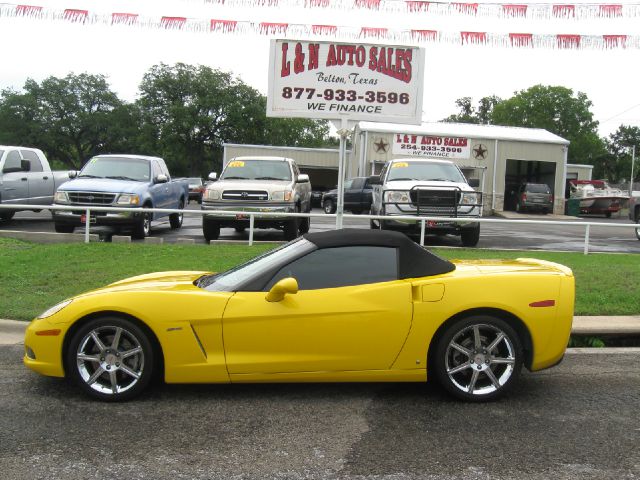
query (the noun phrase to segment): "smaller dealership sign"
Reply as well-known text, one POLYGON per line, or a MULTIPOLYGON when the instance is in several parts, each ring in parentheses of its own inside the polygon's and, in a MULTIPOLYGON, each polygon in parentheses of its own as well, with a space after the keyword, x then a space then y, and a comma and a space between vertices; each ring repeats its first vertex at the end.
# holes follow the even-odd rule
POLYGON ((297 117, 335 119, 345 116, 352 120, 363 120, 420 124, 422 115, 422 93, 424 62, 424 50, 417 47, 407 46, 284 40, 272 40, 271 45, 267 115, 275 117, 297 117))
POLYGON ((470 144, 469 139, 460 137, 436 136, 427 135, 407 134, 396 133, 394 135, 392 151, 394 155, 409 155, 435 158, 454 159, 468 159, 470 156, 470 144))

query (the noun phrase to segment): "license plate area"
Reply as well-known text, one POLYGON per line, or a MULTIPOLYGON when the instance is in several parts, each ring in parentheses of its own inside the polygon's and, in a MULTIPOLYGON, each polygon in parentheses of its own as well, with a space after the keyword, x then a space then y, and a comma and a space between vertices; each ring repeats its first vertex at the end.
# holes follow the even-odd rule
MULTIPOLYGON (((82 214, 80 217, 80 220, 81 224, 86 224, 87 222, 87 218, 86 214, 82 214)), ((97 220, 95 216, 90 216, 89 220, 89 224, 95 224, 97 220)))

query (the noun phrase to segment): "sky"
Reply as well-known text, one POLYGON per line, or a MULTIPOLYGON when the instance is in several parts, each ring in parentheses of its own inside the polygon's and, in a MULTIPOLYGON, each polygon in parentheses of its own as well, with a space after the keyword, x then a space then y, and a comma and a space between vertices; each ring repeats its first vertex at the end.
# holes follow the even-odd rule
MULTIPOLYGON (((154 64, 180 62, 205 65, 232 73, 262 93, 267 94, 269 37, 256 34, 216 34, 165 30, 155 28, 72 24, 55 19, 25 20, 0 15, 0 88, 20 89, 28 77, 40 81, 49 76, 63 77, 71 72, 106 75, 113 90, 124 100, 134 101, 143 74, 154 64)), ((469 95, 475 103, 483 96, 495 95, 506 99, 516 92, 538 84, 563 86, 586 93, 593 104, 592 111, 600 124, 600 135, 606 136, 615 131, 620 124, 640 126, 640 91, 638 87, 640 48, 605 50, 516 49, 471 45, 432 44, 424 46, 426 55, 423 101, 423 121, 437 121, 456 112, 455 100, 469 95)), ((385 27, 394 30, 417 29, 434 29, 456 34, 461 31, 484 31, 497 33, 522 32, 541 34, 617 34, 640 35, 640 18, 584 20, 515 19, 509 20, 484 16, 474 17, 409 15, 399 7, 397 12, 385 13, 346 9, 311 9, 295 6, 292 0, 277 8, 254 6, 255 0, 243 0, 246 5, 222 6, 209 0, 58 0, 26 2, 21 0, 14 3, 45 4, 53 8, 84 8, 96 13, 133 12, 148 16, 182 16, 205 19, 212 18, 310 24, 327 24, 358 28, 362 26, 385 27)))

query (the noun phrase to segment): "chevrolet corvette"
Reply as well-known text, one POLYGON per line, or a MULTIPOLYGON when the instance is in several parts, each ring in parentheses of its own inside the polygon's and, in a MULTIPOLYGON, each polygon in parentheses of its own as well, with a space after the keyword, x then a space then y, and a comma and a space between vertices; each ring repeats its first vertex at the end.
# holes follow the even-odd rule
POLYGON ((107 401, 131 399, 147 388, 154 377, 169 383, 321 382, 423 382, 430 378, 438 381, 447 392, 463 400, 485 401, 501 397, 517 380, 523 366, 533 372, 554 366, 562 360, 570 335, 574 302, 574 276, 568 267, 536 259, 447 261, 424 249, 399 232, 347 229, 306 235, 223 273, 181 271, 147 274, 127 279, 72 297, 48 309, 31 322, 26 332, 24 364, 43 375, 69 378, 90 396, 107 401))

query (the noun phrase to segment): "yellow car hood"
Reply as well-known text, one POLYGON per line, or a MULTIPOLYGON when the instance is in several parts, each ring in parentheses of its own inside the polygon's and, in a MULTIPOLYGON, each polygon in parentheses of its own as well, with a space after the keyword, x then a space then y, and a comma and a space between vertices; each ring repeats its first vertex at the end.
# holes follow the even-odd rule
POLYGON ((154 291, 165 290, 181 290, 198 288, 192 284, 196 279, 211 272, 185 271, 170 271, 168 272, 159 272, 141 275, 124 279, 87 293, 82 295, 87 295, 110 292, 140 290, 154 291))

